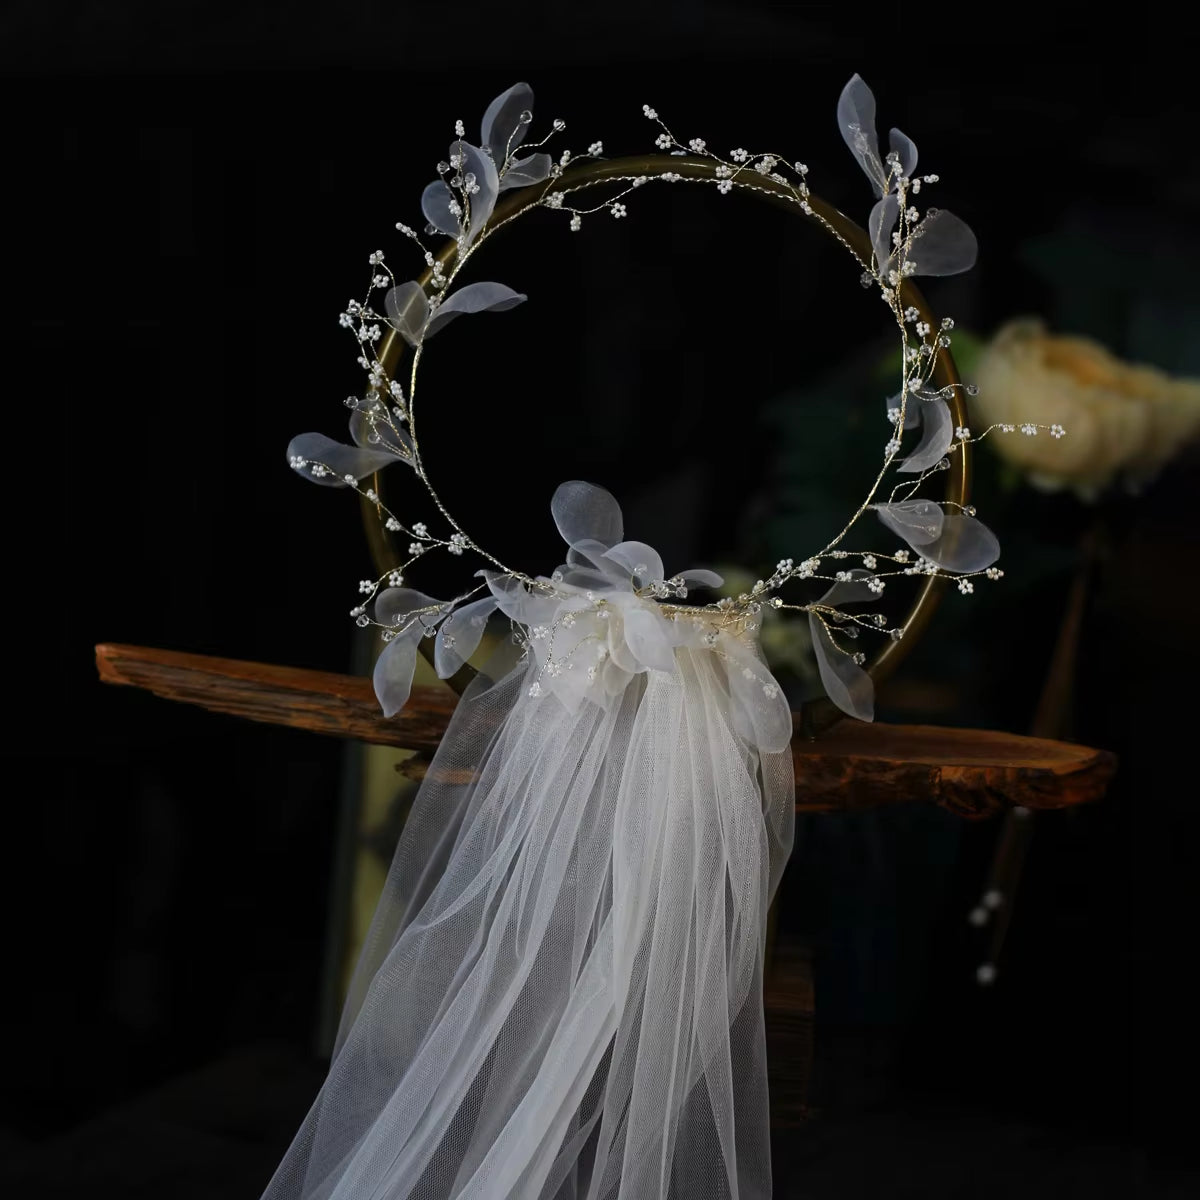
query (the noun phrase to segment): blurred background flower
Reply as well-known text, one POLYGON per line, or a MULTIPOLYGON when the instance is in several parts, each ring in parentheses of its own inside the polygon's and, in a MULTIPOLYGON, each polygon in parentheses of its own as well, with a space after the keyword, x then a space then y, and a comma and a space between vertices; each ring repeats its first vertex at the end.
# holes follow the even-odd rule
POLYGON ((1021 318, 1005 324, 982 350, 972 374, 981 391, 971 401, 973 427, 1007 423, 1019 426, 1027 422, 1057 422, 1067 429, 1066 439, 999 434, 988 439, 988 445, 1006 461, 1020 469, 1031 484, 1045 490, 1071 489, 1084 500, 1093 500, 1116 480, 1135 491, 1159 473, 1164 464, 1200 432, 1200 380, 1174 377, 1155 367, 1125 363, 1096 341, 1082 337, 1050 334, 1038 318, 1021 318))

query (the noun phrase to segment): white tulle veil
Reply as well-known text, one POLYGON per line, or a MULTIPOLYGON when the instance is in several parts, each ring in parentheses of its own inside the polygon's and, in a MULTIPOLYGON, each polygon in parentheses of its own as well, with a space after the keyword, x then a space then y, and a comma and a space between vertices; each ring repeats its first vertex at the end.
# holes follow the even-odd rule
MULTIPOLYGON (((266 1193, 266 1198, 545 1198, 764 1197, 771 1193, 762 986, 765 916, 791 844, 794 800, 788 707, 757 653, 754 629, 720 632, 707 614, 671 621, 635 594, 622 549, 582 536, 591 556, 562 568, 556 592, 579 595, 571 634, 588 655, 547 681, 537 652, 495 663, 468 688, 420 788, 351 986, 327 1082, 266 1193), (593 615, 597 596, 610 601, 603 621, 593 615)), ((550 601, 508 580, 492 580, 496 600, 510 618, 540 629, 573 600, 550 601)), ((607 493, 574 483, 555 496, 560 523, 579 533, 585 510, 616 508, 607 493)))

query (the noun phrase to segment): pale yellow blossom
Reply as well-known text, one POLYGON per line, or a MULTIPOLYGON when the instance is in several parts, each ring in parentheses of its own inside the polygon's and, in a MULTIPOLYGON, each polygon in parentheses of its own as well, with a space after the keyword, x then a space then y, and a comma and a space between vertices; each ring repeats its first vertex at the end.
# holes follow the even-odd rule
POLYGON ((973 428, 996 424, 1061 424, 1068 434, 1063 438, 1050 437, 1043 428, 1036 437, 1016 433, 992 433, 987 440, 995 451, 1026 472, 1031 483, 1047 489, 1071 488, 1089 500, 1117 478, 1134 488, 1152 478, 1179 449, 1200 431, 1200 381, 1173 377, 1156 368, 1125 363, 1096 342, 1080 337, 1050 335, 1038 319, 1021 319, 1002 328, 983 353, 974 375, 981 391, 971 402, 973 428))

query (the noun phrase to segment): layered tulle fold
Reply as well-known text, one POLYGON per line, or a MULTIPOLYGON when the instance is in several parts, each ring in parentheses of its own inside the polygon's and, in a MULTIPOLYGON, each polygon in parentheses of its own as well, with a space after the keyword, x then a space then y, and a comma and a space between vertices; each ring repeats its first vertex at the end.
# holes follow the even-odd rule
POLYGON ((766 910, 791 842, 793 791, 790 753, 760 750, 744 734, 729 676, 745 664, 718 650, 677 647, 674 670, 637 672, 618 694, 572 706, 529 694, 538 662, 519 663, 495 683, 482 676, 462 699, 414 804, 350 989, 328 1080, 266 1192, 266 1200, 506 1198, 760 1197, 771 1192, 761 983, 766 910))

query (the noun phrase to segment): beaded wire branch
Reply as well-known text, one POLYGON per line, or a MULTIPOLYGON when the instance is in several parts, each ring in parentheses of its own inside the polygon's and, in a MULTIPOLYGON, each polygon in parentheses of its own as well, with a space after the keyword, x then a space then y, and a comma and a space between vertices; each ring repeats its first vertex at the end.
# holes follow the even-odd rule
MULTIPOLYGON (((890 638, 872 665, 874 672, 927 617, 934 583, 949 575, 969 595, 977 578, 998 579, 999 542, 966 502, 968 446, 995 432, 1015 432, 1015 426, 994 425, 974 435, 967 426, 963 391, 950 354, 952 319, 934 319, 910 281, 917 276, 949 276, 972 268, 978 247, 970 229, 950 212, 920 205, 939 176, 916 174, 917 149, 905 134, 891 129, 887 154, 879 154, 873 93, 856 74, 841 93, 836 116, 842 135, 877 196, 864 232, 810 192, 807 167, 777 154, 734 149, 723 159, 698 137, 682 143, 648 104, 642 112, 657 128, 655 156, 610 161, 597 140, 580 156, 564 150, 556 161, 543 148, 566 124, 557 119, 541 142, 524 144, 532 122, 533 90, 520 82, 493 100, 484 114, 479 145, 469 143, 461 119, 447 158, 421 198, 426 234, 450 238, 436 253, 404 222, 395 226, 425 259, 422 277, 399 282, 380 250, 370 254, 371 282, 364 300, 351 302, 339 320, 353 335, 367 383, 364 396, 349 396, 351 446, 314 432, 295 437, 287 449, 290 467, 321 484, 355 489, 377 514, 383 545, 409 544, 379 578, 362 580, 352 616, 360 627, 377 626, 386 644, 375 669, 376 692, 387 716, 407 701, 421 638, 435 639, 432 657, 439 676, 453 677, 478 646, 488 617, 497 609, 512 620, 515 639, 537 663, 530 696, 556 695, 566 703, 618 694, 632 672, 674 669, 674 647, 691 644, 712 648, 730 664, 729 680, 757 735, 791 736, 791 712, 751 645, 764 607, 807 613, 820 678, 834 706, 860 719, 872 719, 874 687, 856 638, 863 628, 890 638), (898 392, 885 403, 889 434, 865 498, 825 547, 799 558, 785 557, 746 594, 703 604, 684 604, 693 588, 719 588, 721 577, 701 569, 668 574, 653 548, 624 538, 620 508, 605 490, 579 481, 562 484, 552 500, 552 514, 568 548, 566 562, 549 576, 532 576, 507 565, 475 541, 444 504, 430 479, 417 434, 417 375, 429 339, 460 315, 509 309, 527 298, 498 282, 453 286, 467 261, 494 233, 536 207, 565 213, 572 232, 597 213, 625 219, 632 194, 647 184, 683 182, 754 192, 816 222, 839 241, 858 264, 862 286, 876 290, 898 325, 903 363, 898 392), (483 559, 482 582, 450 600, 437 600, 403 586, 410 569, 432 549, 483 559), (376 473, 398 462, 412 469, 427 491, 446 530, 400 519, 384 500, 376 473), (899 576, 925 576, 919 601, 901 623, 865 609, 899 576), (889 552, 844 550, 842 543, 868 512, 905 544, 889 552), (790 603, 779 592, 801 579, 827 581, 830 589, 812 603, 790 603), (916 496, 923 482, 942 471, 951 471, 950 495, 941 501, 916 496), (571 201, 601 183, 619 188, 589 208, 571 201), (406 389, 399 375, 406 348, 412 349, 406 389)), ((1062 426, 1026 424, 1022 434, 1064 436, 1062 426)))

